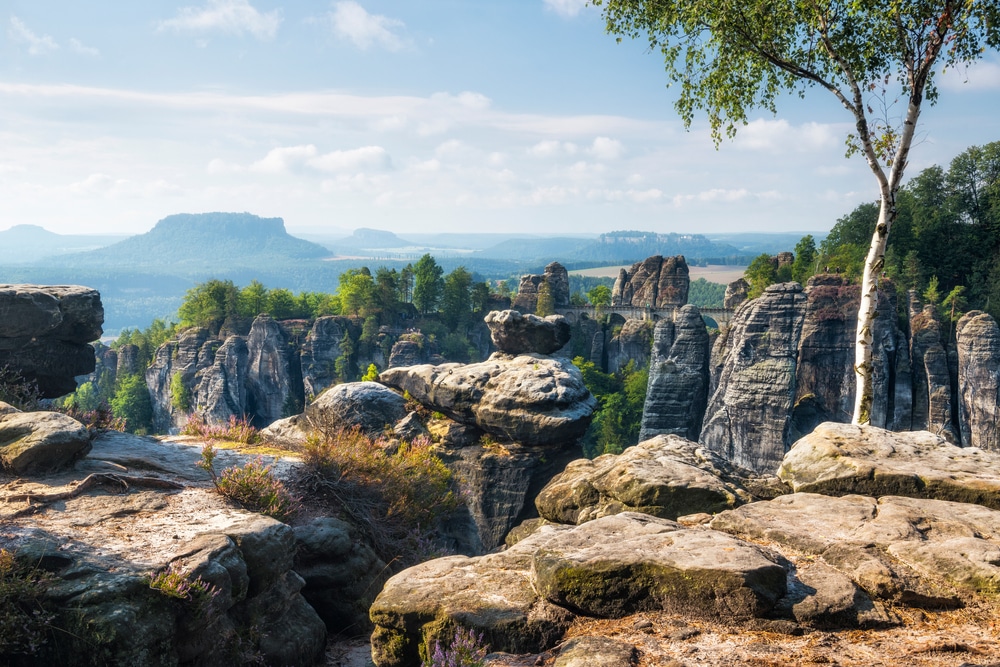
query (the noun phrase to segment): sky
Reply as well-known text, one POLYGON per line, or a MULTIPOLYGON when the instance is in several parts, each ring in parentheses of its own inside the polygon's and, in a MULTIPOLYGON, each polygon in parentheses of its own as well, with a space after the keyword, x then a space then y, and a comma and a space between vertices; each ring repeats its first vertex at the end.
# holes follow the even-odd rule
MULTIPOLYGON (((179 0, 23 0, 0 0, 0 228, 33 223, 59 233, 142 233, 168 214, 235 210, 284 219, 290 232, 339 233, 366 227, 405 232, 521 232, 548 235, 598 233, 622 229, 688 233, 744 231, 825 231, 857 205, 877 198, 876 182, 862 159, 843 156, 851 119, 830 94, 817 90, 783 100, 777 116, 755 112, 748 126, 716 150, 702 117, 687 132, 675 112, 661 57, 640 41, 619 42, 605 31, 599 10, 580 0, 179 0)), ((991 51, 977 66, 941 77, 941 101, 923 111, 908 171, 910 176, 933 164, 944 165, 969 146, 1000 140, 1000 56, 991 51)))

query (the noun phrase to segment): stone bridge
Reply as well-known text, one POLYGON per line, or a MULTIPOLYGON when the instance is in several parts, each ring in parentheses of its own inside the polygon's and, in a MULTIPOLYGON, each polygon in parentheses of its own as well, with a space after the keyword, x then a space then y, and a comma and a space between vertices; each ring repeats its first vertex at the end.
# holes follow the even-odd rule
MULTIPOLYGON (((673 319, 675 312, 679 306, 659 308, 628 306, 604 306, 599 309, 601 314, 616 314, 625 319, 635 319, 656 321, 662 319, 673 319)), ((708 326, 715 324, 716 328, 724 328, 728 325, 735 310, 722 308, 706 308, 698 308, 708 326)), ((592 305, 584 306, 571 306, 556 308, 555 312, 567 318, 572 323, 576 323, 583 315, 595 320, 598 316, 598 308, 592 305)))

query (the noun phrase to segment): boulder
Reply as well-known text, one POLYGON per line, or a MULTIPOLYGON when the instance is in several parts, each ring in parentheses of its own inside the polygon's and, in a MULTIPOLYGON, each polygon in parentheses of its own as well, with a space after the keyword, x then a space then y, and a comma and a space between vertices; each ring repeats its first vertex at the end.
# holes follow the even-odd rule
POLYGON ((655 325, 647 393, 643 410, 640 440, 645 440, 659 434, 675 434, 690 440, 697 440, 701 430, 708 394, 709 336, 697 306, 687 305, 675 312, 674 320, 661 320, 655 325))
POLYGON ((88 343, 98 340, 103 332, 104 312, 99 293, 95 290, 79 286, 44 286, 21 284, 16 285, 4 284, 0 286, 0 368, 7 367, 26 381, 36 383, 43 398, 54 398, 72 392, 76 387, 75 377, 91 373, 95 367, 94 349, 88 343))
POLYGON ((700 442, 740 466, 758 473, 773 474, 791 443, 790 436, 791 418, 795 395, 798 348, 803 323, 806 298, 799 283, 782 283, 769 286, 760 297, 744 303, 734 314, 725 338, 721 340, 721 369, 717 387, 709 400, 700 442))
POLYGON ((430 561, 405 570, 388 581, 370 610, 376 629, 372 636, 372 654, 377 667, 392 667, 416 664, 422 651, 434 641, 448 640, 449 630, 457 624, 483 633, 493 650, 517 653, 538 652, 554 646, 577 614, 616 618, 643 610, 665 610, 733 621, 766 614, 785 593, 787 572, 761 548, 714 531, 684 528, 674 522, 634 513, 622 513, 572 528, 546 525, 502 552, 475 558, 456 556, 430 561))
POLYGON ((835 495, 858 494, 877 497, 893 495, 974 503, 1000 510, 1000 454, 973 447, 963 448, 950 443, 940 436, 925 431, 897 433, 875 427, 825 422, 796 443, 785 456, 777 475, 795 491, 835 495))
POLYGON ((54 412, 18 412, 5 403, 0 403, 0 467, 16 475, 30 475, 49 472, 65 467, 86 454, 91 449, 90 434, 81 423, 66 415, 54 412))
POLYGON ((958 410, 961 440, 964 445, 1000 452, 1000 329, 992 317, 980 311, 970 311, 960 319, 956 327, 958 367, 958 410))
POLYGON ((575 638, 568 641, 561 649, 553 667, 633 667, 637 656, 635 647, 626 643, 603 637, 596 637, 589 636, 575 638))
POLYGON ((487 314, 484 320, 490 331, 492 342, 500 352, 511 354, 535 353, 549 355, 564 346, 570 339, 570 326, 563 316, 555 315, 542 318, 530 314, 524 315, 514 309, 503 311, 493 311, 487 314))
POLYGON ((593 460, 581 459, 572 462, 541 491, 535 502, 540 516, 553 523, 580 524, 605 516, 632 511, 668 519, 695 513, 716 513, 753 500, 752 494, 740 484, 738 472, 718 454, 675 435, 660 435, 628 448, 621 455, 607 454, 593 460))
POLYGON ((382 384, 367 381, 338 384, 327 390, 308 406, 304 414, 308 422, 315 428, 325 431, 340 427, 349 428, 358 427, 367 434, 374 436, 380 435, 406 416, 407 411, 403 397, 382 384))
POLYGON ((429 365, 389 369, 380 374, 378 381, 406 392, 417 401, 432 410, 441 412, 462 423, 473 425, 498 438, 527 445, 564 445, 574 442, 582 436, 589 424, 596 402, 584 384, 579 370, 568 361, 534 354, 512 356, 496 353, 486 361, 469 365, 453 364, 429 365))
POLYGON ((858 495, 836 497, 798 492, 769 501, 753 503, 721 513, 711 521, 711 527, 739 537, 773 544, 787 553, 795 553, 836 569, 873 599, 892 600, 910 605, 937 608, 958 606, 972 592, 994 595, 1000 588, 1000 512, 978 505, 945 501, 888 496, 877 499, 858 495))

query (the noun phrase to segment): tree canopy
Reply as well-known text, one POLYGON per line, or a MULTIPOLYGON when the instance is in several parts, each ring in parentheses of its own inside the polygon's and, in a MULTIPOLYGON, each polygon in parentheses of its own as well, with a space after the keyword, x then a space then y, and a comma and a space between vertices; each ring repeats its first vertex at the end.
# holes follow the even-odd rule
POLYGON ((603 8, 608 31, 623 37, 646 37, 651 49, 663 53, 668 77, 680 86, 675 108, 688 127, 698 112, 705 111, 716 144, 748 122, 751 111, 760 108, 776 113, 778 100, 790 91, 804 95, 808 88, 821 88, 832 95, 851 115, 855 127, 847 137, 848 155, 861 153, 879 185, 880 215, 870 231, 871 241, 865 259, 856 340, 857 393, 854 423, 868 423, 872 398, 872 327, 876 311, 877 281, 884 265, 887 238, 897 215, 896 200, 924 99, 934 102, 938 94, 934 78, 941 68, 965 65, 980 59, 987 48, 1000 48, 1000 4, 993 0, 788 0, 772 2, 747 2, 743 0, 592 0, 603 8), (905 100, 900 117, 893 110, 898 100, 905 100))

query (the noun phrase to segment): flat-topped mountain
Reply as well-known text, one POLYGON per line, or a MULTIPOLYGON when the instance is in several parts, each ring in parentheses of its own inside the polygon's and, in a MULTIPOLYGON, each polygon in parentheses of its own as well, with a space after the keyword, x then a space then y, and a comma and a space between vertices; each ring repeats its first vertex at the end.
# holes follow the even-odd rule
POLYGON ((169 264, 173 268, 260 266, 263 261, 269 266, 307 259, 318 259, 329 256, 329 251, 323 246, 288 235, 282 218, 264 218, 248 213, 216 213, 176 214, 160 220, 150 231, 98 250, 65 257, 63 262, 70 266, 114 265, 131 267, 169 264))
POLYGON ((369 249, 386 249, 407 247, 414 245, 414 242, 401 238, 394 233, 389 231, 366 228, 358 228, 348 237, 336 241, 331 244, 336 249, 346 248, 369 249))

